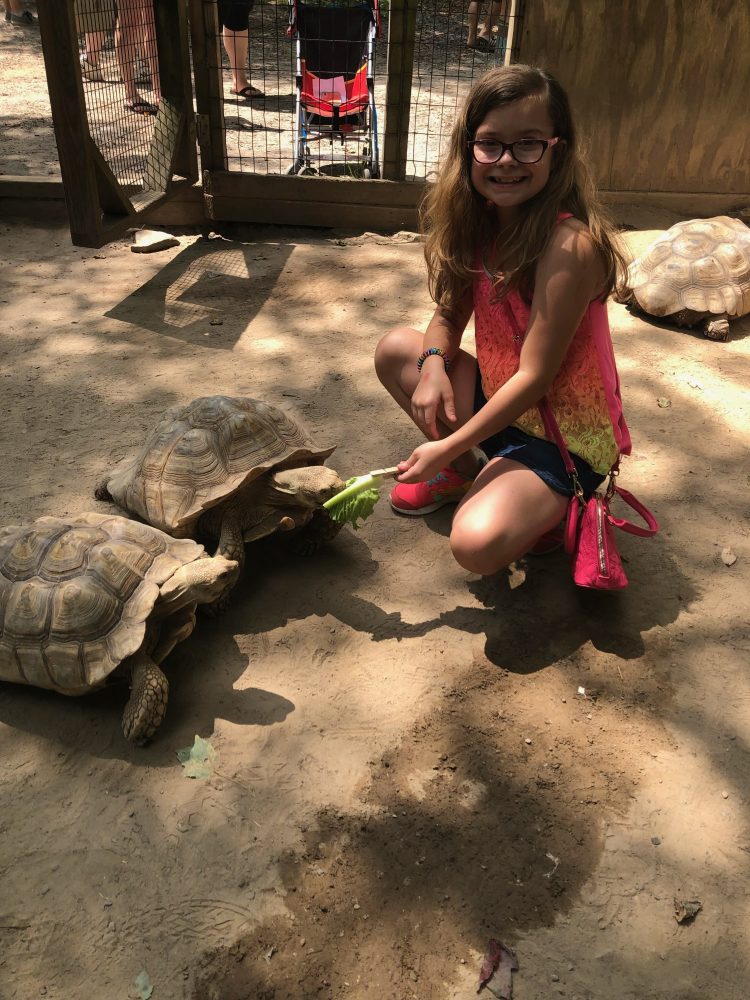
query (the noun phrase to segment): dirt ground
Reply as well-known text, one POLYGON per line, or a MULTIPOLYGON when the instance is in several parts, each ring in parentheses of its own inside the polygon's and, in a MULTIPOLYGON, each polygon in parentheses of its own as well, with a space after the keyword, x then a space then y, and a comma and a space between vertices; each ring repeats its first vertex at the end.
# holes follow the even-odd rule
MULTIPOLYGON (((120 735, 124 685, 76 699, 0 683, 0 1000, 125 1000, 465 1000, 476 993, 481 958, 491 937, 516 950, 515 1000, 745 1000, 750 990, 750 857, 748 619, 748 367, 750 319, 735 323, 726 345, 639 319, 612 302, 610 313, 634 447, 621 480, 655 511, 662 528, 655 540, 618 536, 632 585, 616 596, 575 590, 564 556, 522 561, 492 579, 467 576, 448 556, 449 509, 415 520, 393 516, 385 498, 359 533, 346 529, 328 549, 306 560, 266 543, 249 550, 249 569, 225 616, 200 626, 166 661, 172 691, 165 722, 151 747, 135 749, 120 735), (219 754, 210 777, 188 779, 176 755, 199 735, 219 754), (674 899, 702 903, 692 923, 677 924, 674 899)), ((99 508, 91 493, 98 476, 135 446, 165 407, 211 392, 265 398, 300 418, 319 441, 339 445, 329 462, 345 477, 399 461, 418 440, 407 419, 390 404, 372 372, 373 346, 396 323, 423 324, 430 313, 420 246, 407 240, 310 230, 248 228, 223 241, 180 235, 180 246, 152 256, 132 255, 126 239, 97 251, 73 248, 64 224, 0 222, 3 418, 0 424, 0 525, 99 508)), ((58 172, 43 83, 23 92, 35 43, 5 29, 0 46, 1 173, 58 172)), ((633 206, 618 215, 636 248, 678 217, 633 206)))
MULTIPOLYGON (((639 320, 612 303, 611 318, 635 446, 622 480, 657 512, 662 532, 652 541, 620 536, 632 586, 617 596, 576 591, 563 556, 523 561, 491 580, 466 575, 448 555, 449 509, 422 520, 395 517, 384 500, 358 533, 347 530, 324 552, 306 561, 266 543, 250 553, 250 569, 225 617, 200 626, 166 661, 172 691, 165 724, 151 747, 136 750, 121 737, 122 686, 75 700, 9 684, 1 685, 0 998, 139 997, 136 976, 147 971, 155 999, 230 1000, 342 997, 455 1000, 473 995, 487 939, 496 937, 517 951, 516 1000, 557 997, 680 1000, 747 997, 750 691, 748 684, 748 320, 736 323, 727 345, 639 320), (211 778, 190 780, 175 755, 198 735, 211 740, 219 758, 211 778), (692 924, 677 925, 674 898, 703 903, 692 924), (729 546, 738 560, 728 568, 719 554, 729 546)), ((392 463, 407 454, 417 437, 377 384, 370 361, 377 336, 396 322, 422 323, 429 314, 420 245, 384 238, 289 230, 249 230, 241 242, 180 237, 180 246, 153 256, 133 255, 125 240, 95 252, 71 247, 65 228, 14 222, 3 225, 3 401, 0 477, 2 524, 98 507, 90 492, 98 475, 137 443, 163 408, 202 394, 221 392, 266 398, 300 417, 320 441, 339 444, 330 464, 347 476, 392 463)), ((632 211, 636 244, 673 220, 632 211)))

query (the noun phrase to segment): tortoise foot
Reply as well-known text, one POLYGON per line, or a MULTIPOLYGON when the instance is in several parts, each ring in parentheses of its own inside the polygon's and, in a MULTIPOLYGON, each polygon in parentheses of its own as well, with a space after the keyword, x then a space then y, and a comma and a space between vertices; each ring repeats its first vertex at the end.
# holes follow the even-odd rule
POLYGON ((159 667, 151 661, 142 661, 135 664, 132 670, 131 695, 124 711, 122 722, 123 733, 127 739, 137 745, 142 746, 151 740, 161 724, 165 714, 168 697, 168 680, 159 667))
POLYGON ((290 551, 298 555, 309 556, 334 539, 343 528, 343 524, 332 520, 325 509, 314 510, 312 517, 308 523, 289 537, 286 543, 290 551))
POLYGON ((97 482, 94 489, 94 499, 101 501, 112 501, 112 497, 108 489, 108 485, 109 477, 105 477, 105 478, 97 482))
POLYGON ((710 340, 719 342, 723 342, 727 341, 729 333, 729 324, 727 319, 723 318, 707 321, 702 329, 705 337, 710 340))

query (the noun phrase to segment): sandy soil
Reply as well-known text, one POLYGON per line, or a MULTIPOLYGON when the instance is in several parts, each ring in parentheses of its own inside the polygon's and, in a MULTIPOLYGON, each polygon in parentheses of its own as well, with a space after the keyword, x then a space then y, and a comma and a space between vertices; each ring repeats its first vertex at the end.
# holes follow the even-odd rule
MULTIPOLYGON (((522 561, 494 579, 466 576, 447 555, 448 510, 419 521, 396 518, 384 500, 359 534, 346 530, 327 551, 305 561, 267 544, 250 553, 250 569, 224 619, 206 621, 166 661, 173 692, 165 723, 152 747, 135 750, 120 735, 123 687, 74 700, 8 684, 0 686, 1 791, 0 998, 138 997, 134 979, 147 970, 156 998, 464 998, 473 994, 486 941, 496 936, 519 953, 516 1000, 556 997, 681 1000, 745 998, 748 984, 748 744, 750 740, 747 609, 747 400, 748 320, 735 324, 727 345, 640 321, 613 303, 611 315, 635 446, 622 480, 656 511, 663 528, 654 541, 621 537, 632 586, 619 596, 576 591, 563 557, 522 561), (212 778, 188 780, 175 755, 197 735, 210 739, 220 757, 212 778), (692 925, 676 924, 673 898, 703 902, 692 925), (719 555, 729 545, 738 558, 729 568, 719 555)), ((264 397, 300 416, 319 440, 339 444, 330 463, 346 476, 397 461, 417 440, 406 418, 389 405, 371 370, 373 343, 394 322, 423 323, 429 312, 419 245, 381 238, 256 229, 241 243, 182 236, 178 247, 150 257, 133 255, 124 241, 95 252, 71 247, 66 230, 15 224, 1 232, 13 265, 4 269, 0 499, 3 523, 98 507, 90 493, 99 474, 134 446, 164 407, 201 394, 223 392, 264 397)))
MULTIPOLYGON (((0 1000, 144 997, 152 986, 154 1000, 464 1000, 475 993, 482 954, 491 936, 516 949, 515 1000, 746 1000, 750 973, 748 750, 750 746, 747 493, 749 320, 735 323, 727 345, 637 319, 614 303, 610 311, 634 445, 622 481, 656 511, 663 528, 654 541, 620 538, 632 586, 619 596, 576 591, 563 556, 523 561, 491 580, 469 576, 452 564, 447 547, 450 510, 416 521, 394 517, 385 500, 358 534, 346 529, 327 551, 303 560, 268 542, 249 552, 249 570, 224 618, 201 625, 166 661, 172 694, 165 723, 152 746, 136 750, 121 737, 122 685, 77 700, 0 684, 0 1000), (219 755, 211 778, 189 780, 175 755, 198 735, 210 740, 219 755), (674 898, 703 903, 692 924, 675 922, 674 898), (729 547, 738 559, 727 567, 720 554, 729 547)), ((0 524, 101 507, 91 497, 96 478, 137 444, 159 413, 172 404, 215 391, 263 397, 300 417, 320 441, 339 444, 330 462, 345 477, 398 461, 417 441, 407 419, 390 405, 371 370, 378 335, 397 322, 423 323, 430 312, 419 245, 381 237, 254 227, 228 242, 181 235, 180 246, 153 256, 134 256, 125 240, 96 251, 72 248, 66 228, 5 222, 0 227, 6 262, 1 276, 3 421, 0 425, 0 524)), ((43 174, 58 171, 43 84, 30 86, 35 38, 7 29, 1 36, 2 172, 43 174)), ((677 218, 633 208, 620 214, 636 247, 677 218)))

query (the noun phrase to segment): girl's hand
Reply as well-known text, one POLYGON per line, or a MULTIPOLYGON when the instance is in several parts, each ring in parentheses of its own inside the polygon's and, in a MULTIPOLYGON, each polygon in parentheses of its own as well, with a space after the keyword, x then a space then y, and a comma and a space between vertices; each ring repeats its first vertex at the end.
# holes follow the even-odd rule
POLYGON ((403 483, 414 483, 426 481, 432 478, 448 464, 450 460, 445 439, 437 441, 427 442, 417 447, 406 461, 399 463, 397 481, 403 483))
MULTIPOLYGON (((423 432, 434 440, 439 439, 440 434, 437 424, 437 420, 441 407, 448 421, 453 424, 456 420, 455 405, 453 387, 447 374, 435 365, 428 370, 424 370, 411 400, 412 417, 423 432)), ((442 358, 438 361, 442 366, 442 358)))

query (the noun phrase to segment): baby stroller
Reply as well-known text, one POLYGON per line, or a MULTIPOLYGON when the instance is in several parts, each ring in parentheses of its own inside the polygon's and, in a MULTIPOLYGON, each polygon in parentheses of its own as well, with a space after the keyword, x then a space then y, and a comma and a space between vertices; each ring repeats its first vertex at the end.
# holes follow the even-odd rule
POLYGON ((296 86, 294 144, 294 162, 288 174, 320 173, 313 161, 321 162, 320 145, 316 158, 311 151, 311 144, 329 140, 331 151, 325 162, 331 166, 330 173, 336 173, 335 165, 344 164, 345 170, 367 178, 380 177, 376 110, 374 96, 374 60, 375 40, 380 34, 379 0, 368 0, 349 6, 289 0, 290 21, 287 33, 296 43, 296 86), (334 140, 340 141, 341 154, 334 153, 334 140), (351 143, 357 143, 357 155, 349 153, 351 143))

